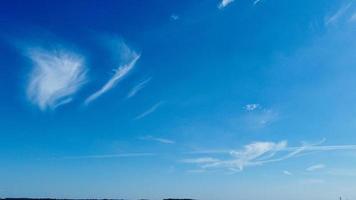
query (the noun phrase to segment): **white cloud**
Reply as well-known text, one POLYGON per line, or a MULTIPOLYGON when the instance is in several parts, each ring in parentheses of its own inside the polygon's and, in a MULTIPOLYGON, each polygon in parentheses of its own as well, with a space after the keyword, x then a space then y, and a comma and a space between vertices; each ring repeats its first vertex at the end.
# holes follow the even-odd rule
POLYGON ((144 112, 138 115, 134 118, 134 120, 138 120, 143 118, 152 113, 163 103, 161 102, 159 102, 157 103, 150 108, 144 112))
POLYGON ((244 106, 244 109, 248 111, 252 111, 260 107, 260 105, 258 104, 248 104, 244 106))
POLYGON ((286 170, 284 170, 283 173, 284 174, 288 176, 294 175, 292 173, 286 170))
POLYGON ((151 77, 143 81, 138 84, 128 93, 127 98, 130 98, 134 96, 142 89, 147 85, 149 81, 151 81, 152 78, 151 77))
MULTIPOLYGON (((308 145, 310 146, 305 146, 305 151, 326 151, 343 150, 356 150, 356 145, 332 145, 318 146, 308 145)), ((285 150, 287 150, 292 151, 300 147, 290 147, 285 150)))
POLYGON ((321 164, 316 164, 318 165, 313 165, 307 168, 306 170, 308 171, 312 171, 319 170, 325 168, 325 165, 321 164))
POLYGON ((175 144, 175 141, 168 139, 164 138, 154 137, 149 135, 147 136, 141 137, 138 139, 143 140, 154 141, 166 144, 175 144))
POLYGON ((133 68, 140 57, 140 54, 138 54, 133 50, 128 47, 124 42, 120 40, 118 46, 120 56, 125 59, 123 59, 125 63, 117 68, 114 75, 109 79, 104 86, 103 86, 97 91, 91 95, 85 100, 85 104, 88 104, 103 94, 116 86, 118 82, 124 78, 133 68))
POLYGON ((215 158, 209 157, 203 157, 199 158, 185 159, 181 160, 181 162, 188 163, 202 164, 203 163, 212 163, 217 162, 220 160, 215 158))
MULTIPOLYGON (((199 154, 210 155, 212 162, 206 163, 201 163, 200 167, 204 169, 210 169, 219 168, 228 170, 236 172, 241 171, 246 167, 262 165, 274 162, 278 162, 286 160, 294 157, 299 156, 308 155, 305 153, 314 152, 332 151, 339 150, 356 150, 356 145, 346 145, 324 146, 320 146, 312 144, 305 144, 301 146, 297 147, 288 147, 286 141, 276 142, 254 142, 250 144, 244 146, 244 148, 240 150, 210 151, 194 152, 195 154, 199 154), (227 154, 230 157, 226 157, 227 154), (213 161, 214 158, 217 161, 213 161), (216 156, 211 156, 214 154, 216 156)), ((318 165, 311 168, 313 170, 320 169, 325 166, 318 165)))
POLYGON ((233 0, 221 0, 221 1, 218 6, 219 9, 223 9, 224 8, 233 2, 235 1, 233 0))
POLYGON ((255 5, 259 3, 260 3, 261 0, 254 0, 253 5, 255 5))
POLYGON ((86 81, 86 69, 84 65, 84 58, 71 52, 61 49, 52 51, 41 49, 30 49, 28 54, 34 65, 31 73, 27 90, 27 94, 30 101, 38 106, 41 110, 54 109, 61 105, 68 103, 72 101, 72 97, 86 81))
POLYGON ((348 3, 350 4, 347 4, 338 9, 334 14, 328 17, 326 17, 325 21, 325 25, 327 26, 333 24, 335 24, 339 19, 340 18, 345 14, 347 10, 351 7, 352 3, 348 3))
POLYGON ((216 158, 212 158, 208 164, 204 163, 201 167, 205 169, 210 168, 223 168, 228 169, 234 171, 242 171, 246 166, 261 165, 268 162, 278 161, 281 159, 286 159, 290 156, 284 158, 284 157, 277 159, 273 160, 271 159, 275 154, 283 149, 285 149, 287 145, 287 141, 282 141, 278 143, 268 142, 256 142, 246 145, 242 150, 236 151, 229 151, 229 155, 233 158, 222 160, 216 158))

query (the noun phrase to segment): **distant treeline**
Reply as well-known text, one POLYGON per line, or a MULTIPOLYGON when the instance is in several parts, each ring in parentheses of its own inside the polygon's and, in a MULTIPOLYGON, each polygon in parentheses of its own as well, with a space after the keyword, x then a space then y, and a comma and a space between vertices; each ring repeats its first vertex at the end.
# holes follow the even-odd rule
MULTIPOLYGON (((47 198, 0 198, 0 200, 127 200, 125 199, 63 199, 47 198)), ((195 200, 193 199, 189 199, 185 198, 181 199, 173 198, 169 198, 167 199, 162 199, 165 200, 195 200)), ((150 200, 148 199, 138 199, 141 200, 150 200)))

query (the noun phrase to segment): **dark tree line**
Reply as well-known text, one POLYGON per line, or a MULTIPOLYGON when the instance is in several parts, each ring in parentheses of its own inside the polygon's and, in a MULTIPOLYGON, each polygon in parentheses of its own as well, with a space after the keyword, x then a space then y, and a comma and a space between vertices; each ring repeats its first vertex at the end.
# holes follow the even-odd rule
MULTIPOLYGON (((47 198, 0 198, 0 200, 126 200, 124 199, 63 199, 47 198)), ((193 200, 195 199, 182 198, 184 199, 171 198, 167 198, 169 199, 162 199, 165 200, 193 200)), ((139 199, 142 200, 149 200, 147 199, 139 199)))

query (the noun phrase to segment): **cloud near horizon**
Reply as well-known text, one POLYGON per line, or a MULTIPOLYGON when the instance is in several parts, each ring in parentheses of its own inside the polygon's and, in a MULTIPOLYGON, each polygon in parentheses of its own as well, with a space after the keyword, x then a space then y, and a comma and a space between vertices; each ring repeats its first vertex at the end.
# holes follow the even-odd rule
POLYGON ((215 158, 209 157, 201 157, 201 158, 185 159, 181 160, 181 162, 186 163, 191 163, 195 164, 193 163, 197 164, 208 163, 218 162, 220 160, 215 158))
MULTIPOLYGON (((245 145, 242 149, 238 150, 214 151, 196 152, 197 154, 212 155, 214 154, 216 156, 209 156, 207 161, 206 157, 190 158, 184 159, 192 162, 185 162, 188 163, 197 164, 200 168, 205 170, 212 169, 224 169, 229 170, 234 172, 238 172, 243 171, 244 168, 252 166, 258 166, 274 162, 278 162, 282 161, 298 156, 307 155, 301 153, 314 152, 332 151, 339 150, 356 150, 356 145, 339 145, 329 146, 311 145, 305 144, 298 147, 287 147, 287 141, 281 141, 279 142, 255 142, 245 145), (199 160, 203 160, 207 162, 198 162, 199 160), (230 158, 225 158, 227 154, 230 158), (220 157, 217 157, 219 153, 220 157)), ((311 171, 324 168, 324 165, 316 165, 309 168, 306 170, 311 171)))
POLYGON ((54 110, 59 106, 68 103, 72 101, 73 96, 87 80, 87 70, 84 64, 84 58, 72 52, 62 49, 48 50, 37 48, 39 49, 31 49, 26 53, 33 63, 33 68, 31 72, 27 89, 27 95, 30 101, 38 106, 43 111, 49 109, 54 110))
POLYGON ((315 164, 317 165, 313 165, 307 168, 306 171, 314 171, 322 169, 326 168, 325 167, 325 165, 323 164, 315 164))

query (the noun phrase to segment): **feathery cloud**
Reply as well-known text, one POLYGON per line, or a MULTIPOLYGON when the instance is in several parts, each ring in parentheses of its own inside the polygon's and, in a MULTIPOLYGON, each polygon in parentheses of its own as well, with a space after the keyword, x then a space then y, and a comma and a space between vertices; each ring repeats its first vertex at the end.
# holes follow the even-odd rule
MULTIPOLYGON (((276 142, 254 142, 250 144, 244 146, 244 148, 240 150, 212 151, 197 152, 199 154, 210 155, 215 154, 215 156, 209 156, 211 162, 207 163, 200 163, 200 167, 203 169, 211 169, 218 168, 225 169, 236 172, 242 171, 246 167, 262 165, 274 162, 278 162, 282 161, 298 156, 307 155, 302 153, 315 152, 331 151, 340 150, 356 150, 356 145, 343 145, 325 146, 321 146, 313 144, 304 144, 298 147, 287 147, 287 141, 276 142), (225 154, 229 155, 229 158, 226 158, 225 154), (216 156, 220 155, 220 157, 216 156)), ((320 165, 311 168, 311 170, 316 170, 325 167, 320 165)), ((200 157, 198 158, 192 158, 197 160, 207 158, 205 157, 200 157)))
POLYGON ((103 94, 115 87, 119 81, 123 79, 133 68, 140 57, 140 54, 137 53, 133 50, 128 47, 124 42, 120 40, 119 43, 119 54, 126 59, 124 59, 125 64, 124 64, 120 66, 115 70, 115 74, 97 91, 91 95, 85 100, 85 104, 87 105, 91 102, 96 99, 103 94))
POLYGON ((33 69, 30 75, 29 83, 27 89, 27 95, 31 102, 37 105, 41 110, 54 109, 61 105, 68 103, 72 101, 72 97, 81 87, 87 81, 86 73, 87 71, 84 65, 84 58, 78 55, 63 49, 50 51, 51 50, 37 49, 29 49, 28 55, 34 64, 33 69))
POLYGON ((221 9, 225 8, 227 6, 233 2, 235 1, 233 0, 220 0, 222 1, 218 4, 218 8, 221 9))
POLYGON ((144 112, 138 115, 134 118, 134 120, 138 120, 141 119, 154 112, 163 102, 161 102, 163 101, 159 102, 154 105, 150 108, 144 112))
POLYGON ((325 165, 323 164, 315 164, 317 165, 313 165, 307 168, 306 171, 312 171, 319 170, 325 168, 325 165))
POLYGON ((150 135, 146 136, 145 136, 138 138, 141 140, 155 141, 158 142, 166 144, 175 144, 175 141, 168 139, 164 138, 154 137, 150 135))
POLYGON ((127 98, 130 98, 136 95, 139 91, 145 87, 147 86, 145 85, 149 84, 147 83, 151 81, 152 77, 149 78, 143 81, 138 84, 128 93, 127 98))

